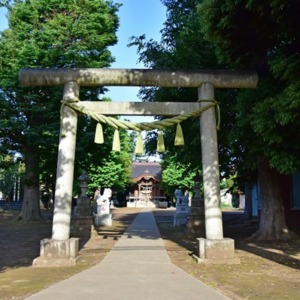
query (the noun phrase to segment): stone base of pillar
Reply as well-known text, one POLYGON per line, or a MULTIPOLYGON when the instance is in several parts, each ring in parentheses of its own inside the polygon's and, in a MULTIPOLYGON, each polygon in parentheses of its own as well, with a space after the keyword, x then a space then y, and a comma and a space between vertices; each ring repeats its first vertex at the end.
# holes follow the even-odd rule
POLYGON ((235 253, 234 240, 229 238, 219 239, 221 240, 214 240, 201 238, 197 238, 197 252, 194 256, 198 263, 219 264, 240 264, 239 258, 235 257, 235 253))
POLYGON ((75 266, 78 258, 78 254, 79 240, 78 238, 71 238, 67 240, 60 241, 49 239, 45 239, 41 240, 40 245, 40 256, 34 259, 32 265, 35 267, 56 267, 71 266, 75 266))

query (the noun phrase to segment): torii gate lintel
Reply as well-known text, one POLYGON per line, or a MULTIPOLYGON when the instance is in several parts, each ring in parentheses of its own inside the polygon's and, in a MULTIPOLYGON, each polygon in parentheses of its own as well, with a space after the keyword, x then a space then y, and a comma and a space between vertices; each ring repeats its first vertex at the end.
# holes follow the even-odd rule
POLYGON ((19 79, 21 84, 25 86, 57 86, 66 84, 67 82, 74 81, 81 86, 147 86, 170 87, 181 87, 198 88, 202 83, 209 82, 216 88, 255 88, 258 81, 257 73, 252 71, 222 70, 165 70, 143 69, 119 69, 89 68, 85 69, 67 68, 60 69, 56 68, 52 68, 40 69, 34 68, 32 69, 21 69, 19 73, 19 79))

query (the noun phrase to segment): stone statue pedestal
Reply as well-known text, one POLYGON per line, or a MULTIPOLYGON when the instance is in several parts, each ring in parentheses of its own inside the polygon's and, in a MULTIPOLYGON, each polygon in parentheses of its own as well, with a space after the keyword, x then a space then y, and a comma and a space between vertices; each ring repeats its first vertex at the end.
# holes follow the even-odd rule
POLYGON ((177 204, 176 207, 176 213, 174 216, 173 222, 173 226, 177 226, 186 225, 189 213, 189 206, 186 204, 177 204))
POLYGON ((108 226, 112 226, 112 216, 110 212, 110 205, 108 201, 108 204, 101 204, 97 205, 97 212, 94 216, 94 219, 95 225, 99 226, 102 225, 108 226))
POLYGON ((51 239, 45 239, 41 240, 40 245, 40 256, 33 260, 33 267, 54 267, 71 266, 75 266, 78 258, 78 254, 79 240, 78 238, 71 238, 67 240, 59 241, 51 239))
POLYGON ((240 264, 240 260, 235 257, 235 253, 234 240, 229 238, 225 238, 218 240, 214 240, 201 238, 197 238, 197 253, 194 257, 198 263, 215 264, 240 264))

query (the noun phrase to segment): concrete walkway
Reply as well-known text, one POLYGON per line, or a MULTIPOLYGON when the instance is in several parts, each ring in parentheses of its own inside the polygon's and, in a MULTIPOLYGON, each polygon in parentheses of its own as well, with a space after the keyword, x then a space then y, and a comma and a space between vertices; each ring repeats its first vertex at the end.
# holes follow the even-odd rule
POLYGON ((56 284, 26 299, 59 300, 93 299, 114 300, 181 300, 185 299, 194 300, 214 300, 229 299, 188 274, 171 263, 164 246, 153 215, 150 211, 144 211, 139 214, 113 248, 99 264, 72 277, 56 284))

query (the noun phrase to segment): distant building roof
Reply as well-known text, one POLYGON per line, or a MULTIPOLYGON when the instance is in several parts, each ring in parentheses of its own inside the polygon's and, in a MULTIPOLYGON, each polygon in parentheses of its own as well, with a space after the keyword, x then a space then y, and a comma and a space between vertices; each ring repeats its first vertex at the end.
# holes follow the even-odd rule
POLYGON ((137 181, 141 179, 143 177, 153 177, 156 181, 160 181, 162 170, 161 172, 161 168, 160 163, 154 162, 134 162, 132 165, 132 170, 131 179, 132 177, 133 181, 137 181))

